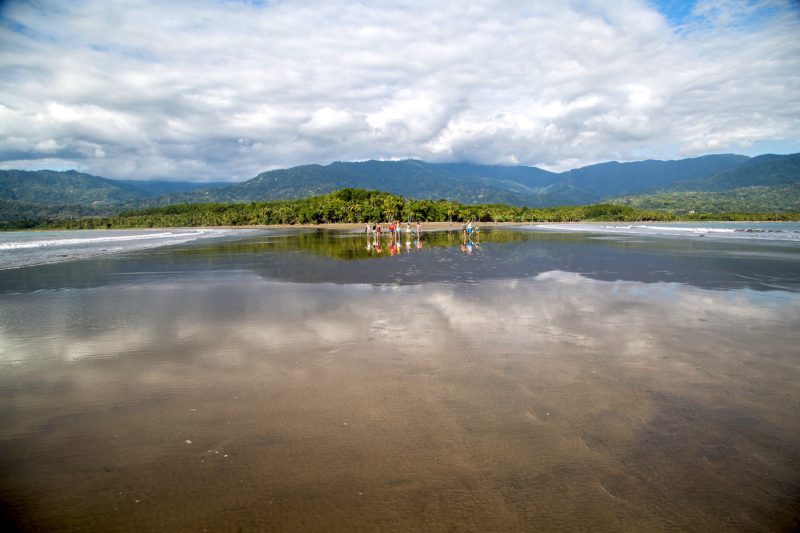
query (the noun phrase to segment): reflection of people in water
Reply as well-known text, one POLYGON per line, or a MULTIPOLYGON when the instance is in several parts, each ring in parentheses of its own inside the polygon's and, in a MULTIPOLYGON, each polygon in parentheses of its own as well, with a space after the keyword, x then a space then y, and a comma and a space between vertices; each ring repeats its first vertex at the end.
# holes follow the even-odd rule
POLYGON ((469 231, 465 230, 463 236, 461 247, 462 252, 467 254, 471 254, 473 252, 474 244, 471 238, 472 231, 470 226, 469 231))
POLYGON ((411 242, 410 237, 407 236, 407 238, 405 242, 405 247, 407 252, 410 251, 411 247, 411 242))

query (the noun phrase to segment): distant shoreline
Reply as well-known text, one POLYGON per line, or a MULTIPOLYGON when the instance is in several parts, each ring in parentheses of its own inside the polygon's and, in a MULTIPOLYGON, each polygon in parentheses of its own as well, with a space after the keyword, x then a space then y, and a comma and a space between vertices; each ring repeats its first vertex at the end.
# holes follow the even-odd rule
MULTIPOLYGON (((781 223, 788 224, 797 223, 793 221, 785 220, 775 221, 753 220, 677 220, 673 221, 582 221, 560 222, 522 221, 490 222, 473 222, 473 227, 484 228, 499 227, 555 225, 596 225, 619 224, 689 223, 740 223, 757 224, 764 223, 777 224, 781 223)), ((187 228, 204 229, 313 229, 340 230, 359 230, 364 233, 367 223, 321 223, 317 224, 292 224, 250 225, 216 226, 187 226, 187 228)), ((446 229, 461 229, 462 222, 422 222, 422 231, 429 229, 439 230, 446 229)), ((383 232, 388 233, 388 222, 383 222, 383 232)), ((405 233, 405 223, 400 223, 400 231, 405 233)), ((415 229, 415 223, 411 223, 411 230, 415 229)), ((133 229, 148 229, 146 228, 129 228, 133 229)))
MULTIPOLYGON (((318 229, 341 230, 359 230, 364 233, 367 223, 321 223, 319 224, 282 224, 258 225, 214 226, 204 226, 204 228, 213 229, 273 229, 277 228, 282 229, 318 229)), ((461 229, 462 222, 422 222, 421 225, 423 233, 426 229, 461 229)), ((480 227, 478 228, 509 226, 530 225, 544 224, 544 222, 473 222, 473 227, 480 227)), ((383 221, 382 225, 384 233, 388 234, 388 223, 383 221)), ((400 232, 405 232, 405 223, 401 221, 400 228, 400 232)), ((409 224, 413 231, 416 227, 416 222, 409 224)))
MULTIPOLYGON (((120 227, 112 228, 93 227, 92 231, 115 231, 155 229, 223 229, 227 230, 280 229, 310 229, 333 230, 348 230, 354 232, 365 232, 366 223, 327 223, 307 224, 269 224, 245 225, 171 226, 136 227, 124 228, 120 227)), ((778 224, 791 224, 797 222, 789 220, 776 220, 772 221, 758 220, 684 220, 662 221, 611 221, 596 220, 592 221, 580 221, 558 222, 532 221, 478 222, 473 222, 473 227, 482 228, 554 225, 587 225, 677 223, 736 223, 759 224, 763 223, 778 224)), ((439 231, 448 229, 461 230, 462 222, 422 222, 422 232, 428 230, 439 231)), ((66 228, 51 227, 47 228, 2 229, 3 232, 87 231, 87 228, 66 228)), ((388 234, 388 222, 383 222, 384 233, 388 234)), ((405 223, 400 223, 400 232, 405 233, 405 223)), ((412 223, 410 227, 414 230, 417 223, 412 223)))
POLYGON ((639 209, 613 203, 540 207, 528 207, 503 204, 462 204, 447 200, 416 200, 378 191, 355 189, 344 189, 326 195, 294 200, 281 200, 244 203, 214 203, 178 204, 127 211, 115 215, 46 220, 27 219, 0 223, 4 230, 35 228, 50 229, 70 229, 198 227, 320 227, 349 229, 380 221, 385 224, 392 220, 407 221, 437 221, 424 223, 430 227, 458 227, 469 220, 486 227, 496 224, 594 222, 689 221, 800 221, 800 213, 703 212, 683 215, 670 212, 639 209))

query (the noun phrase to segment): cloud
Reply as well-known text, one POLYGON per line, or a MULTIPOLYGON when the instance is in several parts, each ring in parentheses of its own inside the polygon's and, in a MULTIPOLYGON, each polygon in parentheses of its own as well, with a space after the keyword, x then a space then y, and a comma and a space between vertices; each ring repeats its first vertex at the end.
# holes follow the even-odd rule
POLYGON ((124 1, 112 4, 91 0, 62 4, 4 3, 0 11, 0 165, 38 168, 54 161, 99 175, 123 178, 246 179, 268 168, 337 160, 414 157, 428 160, 535 165, 556 170, 610 159, 669 158, 782 143, 800 151, 800 11, 792 1, 702 0, 679 16, 656 3, 639 0, 529 3, 485 0, 468 6, 409 1, 389 5, 342 2, 265 3, 124 1))
MULTIPOLYGON (((187 358, 216 356, 221 363, 232 354, 231 363, 238 364, 244 356, 261 359, 265 353, 298 350, 318 354, 331 348, 364 349, 373 357, 388 351, 410 357, 428 357, 451 352, 454 340, 482 354, 488 337, 511 353, 547 352, 565 344, 593 348, 604 354, 617 354, 619 346, 639 346, 643 340, 650 340, 661 349, 636 355, 641 359, 671 352, 672 337, 654 334, 666 330, 704 336, 708 342, 716 342, 718 330, 729 333, 763 327, 795 332, 797 313, 786 312, 800 305, 800 295, 787 293, 779 299, 754 292, 708 291, 680 284, 596 281, 574 273, 552 270, 527 279, 497 280, 470 287, 468 291, 453 285, 437 284, 400 286, 272 283, 252 275, 191 285, 155 280, 146 284, 106 286, 90 292, 91 304, 77 322, 66 320, 75 305, 74 295, 64 292, 33 300, 21 311, 29 320, 0 320, 0 361, 5 363, 39 359, 71 361, 148 353, 161 358, 168 350, 187 358), (22 331, 35 340, 23 346, 14 343, 22 331), (398 301, 413 311, 398 319, 398 301), (229 302, 224 310, 206 303, 210 302, 229 302), (47 328, 50 334, 33 335, 38 328, 47 328)), ((736 356, 746 358, 746 350, 736 356)))

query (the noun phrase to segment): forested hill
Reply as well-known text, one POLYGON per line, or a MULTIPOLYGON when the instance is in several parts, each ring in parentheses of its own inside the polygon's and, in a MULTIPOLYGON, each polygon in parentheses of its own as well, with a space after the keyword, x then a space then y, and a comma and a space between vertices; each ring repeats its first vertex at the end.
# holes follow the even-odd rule
POLYGON ((395 195, 417 199, 444 199, 470 205, 492 203, 536 207, 588 204, 612 200, 648 208, 714 211, 793 211, 800 201, 800 155, 765 155, 753 158, 728 153, 671 161, 607 162, 555 174, 535 167, 478 165, 466 163, 428 163, 416 160, 390 161, 337 162, 327 165, 307 165, 265 172, 247 181, 228 185, 181 182, 124 182, 72 172, 0 170, 0 223, 18 221, 114 214, 125 210, 175 204, 247 202, 306 198, 346 188, 383 190, 395 195))
POLYGON ((161 180, 114 180, 120 183, 129 185, 149 196, 157 196, 201 189, 217 188, 230 186, 233 182, 195 182, 183 181, 161 180))
POLYGON ((85 207, 109 205, 113 206, 149 197, 204 188, 215 188, 232 185, 230 182, 210 182, 206 183, 162 180, 143 181, 131 180, 114 180, 79 172, 74 170, 62 171, 41 170, 37 171, 9 170, 0 170, 0 200, 46 205, 79 205, 85 207))
POLYGON ((198 183, 161 180, 155 181, 128 181, 114 180, 70 170, 66 171, 42 170, 38 171, 0 170, 0 223, 24 220, 63 219, 85 216, 114 214, 120 212, 125 206, 147 204, 152 197, 164 194, 197 189, 203 187, 220 187, 223 183, 198 183))
POLYGON ((0 170, 0 200, 46 205, 78 205, 86 207, 112 206, 142 198, 144 194, 133 186, 117 181, 74 171, 59 172, 47 170, 33 171, 11 170, 0 170))
POLYGON ((625 163, 611 162, 588 166, 566 172, 562 183, 570 185, 580 197, 578 203, 593 202, 619 196, 666 189, 683 181, 707 179, 745 164, 749 161, 749 157, 732 154, 722 154, 670 161, 650 160, 625 163))
POLYGON ((680 181, 667 188, 654 194, 632 196, 628 195, 614 201, 624 204, 646 209, 664 209, 677 212, 702 211, 711 212, 734 211, 753 211, 794 212, 800 210, 800 153, 789 155, 763 155, 748 160, 732 169, 718 173, 708 178, 680 181))
POLYGON ((394 194, 416 198, 447 199, 468 204, 501 203, 513 205, 546 206, 590 203, 621 195, 660 190, 677 182, 710 177, 720 172, 732 169, 748 160, 746 156, 724 154, 672 161, 646 161, 626 163, 609 162, 560 173, 549 172, 535 167, 477 165, 465 163, 428 163, 415 160, 393 161, 339 162, 325 166, 308 165, 265 172, 248 181, 220 189, 196 191, 166 196, 159 199, 160 204, 203 202, 255 201, 271 199, 294 199, 327 193, 344 188, 378 188, 394 194))
MULTIPOLYGON (((100 228, 231 226, 270 224, 311 224, 345 222, 350 223, 371 223, 390 220, 417 221, 452 221, 504 222, 545 221, 562 222, 592 220, 617 221, 676 220, 676 215, 663 211, 646 211, 621 205, 607 204, 537 208, 489 204, 467 205, 445 200, 417 200, 381 192, 356 189, 344 189, 330 194, 295 200, 281 200, 265 202, 234 203, 184 204, 143 209, 105 218, 95 217, 59 222, 49 227, 93 229, 100 228)), ((780 215, 765 213, 728 213, 716 215, 715 219, 730 220, 799 220, 800 213, 780 215)), ((682 219, 704 220, 706 215, 698 213, 682 219)))
POLYGON ((556 183, 560 175, 533 167, 512 167, 465 164, 435 164, 414 160, 392 161, 371 161, 361 162, 337 162, 326 165, 307 165, 265 172, 248 181, 221 189, 183 193, 162 198, 162 203, 182 203, 204 201, 224 202, 275 199, 296 199, 327 193, 344 188, 379 188, 391 193, 415 198, 448 199, 469 203, 496 202, 516 205, 539 203, 535 197, 540 188, 556 183))
POLYGON ((787 155, 778 155, 768 154, 752 158, 735 167, 705 179, 697 179, 676 183, 672 190, 711 191, 726 191, 743 187, 800 185, 800 153, 787 155))

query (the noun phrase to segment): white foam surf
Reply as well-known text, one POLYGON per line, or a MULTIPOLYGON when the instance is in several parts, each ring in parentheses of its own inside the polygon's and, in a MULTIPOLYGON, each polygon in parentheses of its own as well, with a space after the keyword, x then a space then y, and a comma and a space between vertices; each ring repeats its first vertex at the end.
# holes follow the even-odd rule
POLYGON ((182 228, 173 230, 85 230, 30 232, 11 232, 0 235, 0 269, 15 268, 40 264, 67 261, 95 256, 161 247, 186 243, 195 240, 222 236, 231 233, 235 230, 223 229, 195 229, 182 228))
POLYGON ((695 236, 744 239, 788 241, 793 242, 800 242, 800 223, 766 223, 744 222, 718 222, 694 225, 690 223, 668 223, 652 224, 642 223, 638 224, 622 223, 618 224, 610 223, 601 224, 595 223, 552 223, 535 225, 532 229, 558 231, 569 231, 591 233, 605 233, 637 235, 668 236, 695 236))
POLYGON ((28 241, 12 242, 0 243, 0 250, 13 250, 31 248, 40 248, 58 246, 71 246, 88 244, 115 243, 130 241, 152 240, 163 239, 176 239, 198 237, 216 230, 200 230, 182 233, 164 232, 160 233, 142 234, 109 236, 81 238, 62 238, 28 241))

